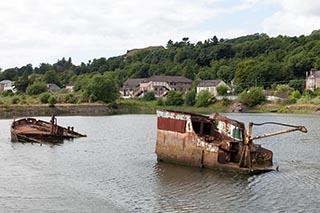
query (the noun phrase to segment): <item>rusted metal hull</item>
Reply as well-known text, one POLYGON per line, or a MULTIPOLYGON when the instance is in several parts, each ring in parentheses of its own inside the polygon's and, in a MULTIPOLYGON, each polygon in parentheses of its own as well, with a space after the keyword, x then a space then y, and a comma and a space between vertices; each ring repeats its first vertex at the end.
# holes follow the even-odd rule
POLYGON ((31 118, 25 118, 14 121, 13 122, 10 129, 11 135, 11 142, 22 142, 43 143, 62 143, 66 139, 71 139, 81 137, 85 137, 87 136, 74 131, 72 126, 67 128, 57 125, 54 116, 50 122, 48 122, 31 118))
POLYGON ((258 145, 252 144, 249 146, 243 144, 243 137, 244 125, 240 122, 235 121, 219 115, 216 119, 205 116, 174 111, 157 111, 158 118, 157 129, 156 153, 159 161, 169 162, 178 164, 215 169, 232 171, 244 173, 258 173, 272 170, 272 152, 258 145), (250 159, 251 166, 241 165, 241 160, 246 153, 250 159))

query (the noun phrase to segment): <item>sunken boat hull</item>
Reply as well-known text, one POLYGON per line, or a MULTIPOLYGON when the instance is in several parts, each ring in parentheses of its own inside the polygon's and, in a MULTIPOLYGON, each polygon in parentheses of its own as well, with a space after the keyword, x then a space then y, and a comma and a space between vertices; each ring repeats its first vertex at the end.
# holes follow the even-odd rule
POLYGON ((272 171, 272 159, 273 155, 272 151, 263 148, 259 145, 251 143, 245 145, 244 140, 246 136, 244 124, 235 120, 232 120, 218 114, 210 117, 201 115, 174 111, 162 110, 164 111, 157 111, 157 131, 156 152, 158 161, 168 162, 185 165, 222 170, 227 170, 244 173, 258 173, 272 171))
POLYGON ((85 137, 87 136, 74 131, 73 127, 69 127, 67 128, 57 125, 57 119, 53 116, 50 122, 34 119, 36 118, 24 118, 17 120, 13 121, 10 129, 11 133, 11 142, 21 142, 44 143, 62 143, 66 139, 71 139, 81 137, 85 137))

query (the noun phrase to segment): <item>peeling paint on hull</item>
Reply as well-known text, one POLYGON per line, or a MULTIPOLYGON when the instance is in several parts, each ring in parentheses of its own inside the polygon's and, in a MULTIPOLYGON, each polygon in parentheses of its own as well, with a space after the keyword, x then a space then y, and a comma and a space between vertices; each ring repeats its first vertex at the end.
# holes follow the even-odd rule
POLYGON ((263 148, 259 145, 251 144, 248 151, 246 151, 243 140, 245 132, 244 124, 238 121, 232 120, 220 115, 216 115, 212 117, 188 113, 167 110, 157 112, 158 119, 157 126, 156 154, 159 161, 168 162, 191 166, 208 168, 222 170, 226 170, 244 173, 258 173, 272 170, 272 151, 263 148), (248 152, 247 158, 250 158, 251 166, 241 166, 241 160, 246 153, 244 152, 248 152))

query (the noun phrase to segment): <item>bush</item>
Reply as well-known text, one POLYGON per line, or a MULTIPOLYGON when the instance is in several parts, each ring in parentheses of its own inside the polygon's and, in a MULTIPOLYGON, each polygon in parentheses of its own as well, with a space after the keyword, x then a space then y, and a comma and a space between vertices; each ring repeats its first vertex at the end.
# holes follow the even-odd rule
POLYGON ((89 97, 92 102, 101 101, 105 103, 110 103, 116 100, 119 96, 119 92, 117 88, 114 80, 111 76, 107 76, 99 74, 95 74, 90 80, 85 91, 86 95, 89 97))
POLYGON ((305 86, 305 81, 304 79, 300 79, 298 80, 290 80, 288 85, 292 88, 301 92, 304 90, 305 86))
POLYGON ((225 97, 223 97, 222 102, 223 107, 224 106, 228 106, 231 105, 232 101, 225 97))
POLYGON ((20 98, 17 96, 16 96, 12 98, 11 101, 12 104, 18 104, 20 102, 20 98))
POLYGON ((54 98, 56 97, 50 96, 48 100, 49 106, 50 107, 54 107, 57 102, 58 101, 54 98))
POLYGON ((224 85, 220 85, 222 86, 218 86, 217 89, 216 87, 218 95, 223 96, 224 96, 228 95, 229 87, 228 87, 224 85))
POLYGON ((14 95, 13 91, 11 90, 7 90, 2 92, 2 96, 7 97, 9 97, 10 95, 10 97, 14 95))
POLYGON ((44 104, 48 103, 48 99, 50 98, 50 94, 47 92, 43 93, 39 95, 40 102, 44 104))
POLYGON ((311 90, 307 89, 305 91, 304 89, 303 96, 302 94, 303 98, 305 98, 310 99, 316 97, 315 93, 311 90))
POLYGON ((292 92, 290 97, 290 101, 293 103, 296 103, 298 99, 302 98, 301 97, 301 94, 299 90, 296 90, 292 92))
POLYGON ((196 100, 196 91, 194 90, 190 90, 192 91, 188 91, 185 96, 185 104, 188 106, 193 106, 195 104, 196 100))
POLYGON ((315 96, 320 96, 320 88, 316 88, 314 91, 315 96))
POLYGON ((65 98, 65 102, 68 103, 73 104, 77 103, 78 99, 77 101, 77 97, 75 97, 72 93, 71 95, 70 93, 66 95, 65 98))
POLYGON ((249 89, 251 90, 245 91, 243 91, 238 97, 240 102, 250 107, 255 106, 262 103, 266 101, 266 97, 264 93, 262 88, 260 87, 253 87, 249 89))
POLYGON ((147 101, 151 101, 155 100, 155 93, 153 91, 149 91, 151 92, 147 92, 143 97, 142 100, 147 101))
POLYGON ((169 90, 166 101, 166 105, 171 106, 179 106, 183 104, 184 102, 183 98, 182 97, 182 93, 178 91, 175 91, 171 90, 170 92, 169 90))
POLYGON ((164 106, 164 102, 162 98, 158 98, 157 101, 157 105, 160 106, 164 106))
POLYGON ((204 107, 208 106, 213 103, 215 102, 215 98, 209 91, 205 90, 201 90, 198 94, 197 99, 195 105, 197 107, 204 107))
POLYGON ((287 99, 291 94, 293 90, 294 91, 295 90, 288 85, 286 84, 279 84, 281 85, 277 85, 275 91, 275 95, 283 99, 287 99))
POLYGON ((47 91, 47 87, 45 83, 43 82, 38 82, 40 81, 36 82, 35 82, 27 87, 26 92, 29 95, 38 95, 42 93, 47 91))

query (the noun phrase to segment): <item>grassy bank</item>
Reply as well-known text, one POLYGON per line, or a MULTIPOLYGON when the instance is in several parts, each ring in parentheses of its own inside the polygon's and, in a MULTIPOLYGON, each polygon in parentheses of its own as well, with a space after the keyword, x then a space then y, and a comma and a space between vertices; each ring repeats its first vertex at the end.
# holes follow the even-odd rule
MULTIPOLYGON (((230 105, 226 106, 221 101, 206 107, 176 106, 161 106, 157 105, 157 101, 144 101, 132 99, 121 99, 112 104, 91 103, 81 104, 56 104, 55 107, 49 107, 48 104, 4 104, 0 105, 0 117, 3 118, 24 117, 41 116, 50 116, 54 113, 59 116, 70 115, 99 115, 122 114, 154 114, 157 109, 168 109, 203 114, 210 114, 216 112, 221 113, 230 112, 230 105)), ((295 104, 287 105, 271 103, 268 103, 251 108, 245 108, 243 112, 258 113, 320 113, 320 105, 314 104, 295 104)))
POLYGON ((192 113, 209 114, 215 112, 227 112, 229 107, 230 106, 224 106, 221 102, 217 102, 207 107, 182 106, 161 106, 157 105, 157 101, 144 101, 132 99, 119 99, 121 100, 117 100, 116 104, 119 109, 127 109, 126 111, 145 113, 154 113, 158 109, 169 109, 174 110, 192 112, 192 113))
MULTIPOLYGON (((219 101, 207 107, 200 107, 200 108, 192 106, 159 106, 156 101, 144 101, 132 99, 127 100, 118 100, 117 103, 118 107, 124 109, 128 109, 124 111, 135 113, 154 113, 158 109, 169 109, 204 114, 209 114, 215 112, 222 113, 231 112, 232 110, 230 109, 233 103, 229 105, 224 105, 222 101, 219 101)), ((316 104, 284 104, 268 102, 264 104, 253 107, 247 107, 243 106, 243 112, 254 113, 295 113, 299 114, 310 113, 320 113, 320 105, 316 104)))

